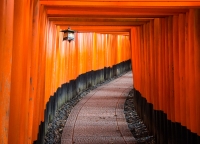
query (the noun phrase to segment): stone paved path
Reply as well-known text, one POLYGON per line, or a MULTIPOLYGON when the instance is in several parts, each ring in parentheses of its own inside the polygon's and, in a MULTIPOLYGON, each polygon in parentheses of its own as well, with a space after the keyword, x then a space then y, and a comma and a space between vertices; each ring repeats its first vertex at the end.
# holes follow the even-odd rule
POLYGON ((128 128, 123 111, 123 106, 129 91, 131 90, 133 85, 132 80, 132 74, 133 73, 129 72, 124 75, 92 91, 81 100, 72 110, 68 118, 65 126, 63 130, 62 138, 61 143, 64 144, 135 144, 135 140, 128 128))

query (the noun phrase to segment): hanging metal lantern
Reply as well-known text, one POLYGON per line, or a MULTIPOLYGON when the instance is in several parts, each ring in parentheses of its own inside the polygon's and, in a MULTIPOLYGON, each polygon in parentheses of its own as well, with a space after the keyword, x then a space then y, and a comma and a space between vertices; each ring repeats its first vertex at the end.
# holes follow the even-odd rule
POLYGON ((74 40, 74 35, 75 31, 70 29, 70 26, 67 30, 63 30, 60 32, 64 32, 63 38, 63 42, 64 40, 68 40, 70 42, 72 40, 74 40))

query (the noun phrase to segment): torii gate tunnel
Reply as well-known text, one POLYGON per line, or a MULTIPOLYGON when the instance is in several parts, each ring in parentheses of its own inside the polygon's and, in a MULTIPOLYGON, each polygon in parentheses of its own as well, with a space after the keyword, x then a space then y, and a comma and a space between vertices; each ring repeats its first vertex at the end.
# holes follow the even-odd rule
POLYGON ((194 144, 195 143, 200 143, 200 0, 164 0, 160 1, 144 0, 81 0, 0 0, 0 144, 12 144, 41 143, 48 125, 58 108, 78 94, 90 87, 122 73, 126 71, 132 67, 135 95, 137 101, 136 106, 138 112, 150 130, 156 137, 158 143, 177 143, 177 142, 194 144), (63 35, 60 31, 69 27, 76 31, 74 42, 63 41, 63 35))

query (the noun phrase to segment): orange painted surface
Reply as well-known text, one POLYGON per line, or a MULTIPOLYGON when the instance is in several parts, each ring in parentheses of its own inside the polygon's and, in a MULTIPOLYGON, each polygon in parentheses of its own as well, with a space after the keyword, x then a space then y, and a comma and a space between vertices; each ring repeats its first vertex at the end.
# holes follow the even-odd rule
POLYGON ((179 56, 179 71, 180 93, 180 120, 183 126, 186 126, 186 99, 185 95, 186 91, 185 86, 186 88, 185 73, 185 19, 186 15, 184 14, 180 14, 179 16, 178 23, 179 27, 178 29, 179 33, 178 31, 179 38, 178 43, 179 41, 179 52, 178 50, 179 56))
POLYGON ((199 31, 200 9, 190 9, 189 12, 171 16, 164 18, 156 18, 147 23, 142 26, 131 29, 132 64, 133 68, 134 84, 135 89, 139 90, 143 97, 146 98, 149 103, 152 103, 155 110, 160 110, 167 114, 167 118, 173 122, 177 122, 186 127, 194 133, 199 134, 200 129, 199 126, 199 104, 200 106, 199 98, 200 92, 199 87, 200 69, 199 71, 200 64, 199 59, 200 57, 199 44, 200 33, 199 31))
POLYGON ((159 76, 159 70, 158 72, 159 68, 158 64, 159 62, 159 58, 158 60, 159 56, 158 50, 160 47, 160 34, 161 30, 160 23, 160 19, 158 18, 157 17, 154 21, 154 48, 153 52, 154 56, 153 54, 154 58, 153 56, 154 62, 154 68, 155 80, 153 84, 155 89, 154 94, 154 108, 155 110, 159 110, 159 85, 158 81, 159 82, 158 80, 159 76))
POLYGON ((163 94, 164 96, 163 101, 165 108, 164 112, 169 115, 166 116, 169 116, 166 118, 170 119, 169 114, 170 112, 170 103, 166 103, 166 101, 170 101, 170 91, 169 76, 169 45, 168 40, 169 42, 168 38, 169 40, 168 31, 168 24, 169 26, 168 22, 169 18, 165 18, 165 32, 164 30, 165 36, 165 42, 164 57, 165 57, 164 60, 164 66, 163 64, 164 69, 163 69, 165 74, 164 77, 164 83, 163 85, 164 89, 163 94))
POLYGON ((179 49, 178 36, 179 38, 178 31, 178 26, 179 28, 178 21, 178 15, 174 15, 176 16, 173 16, 173 65, 174 81, 174 104, 175 116, 175 120, 176 122, 180 122, 180 88, 179 67, 179 49))
POLYGON ((161 26, 162 24, 161 31, 161 45, 160 54, 161 52, 160 56, 161 54, 160 61, 161 61, 160 65, 161 63, 160 70, 161 75, 160 80, 161 88, 161 92, 160 92, 162 96, 161 97, 161 108, 165 114, 167 110, 166 111, 166 107, 167 109, 165 101, 167 101, 166 96, 165 86, 166 84, 165 85, 166 81, 166 71, 164 65, 165 67, 165 60, 166 54, 165 56, 166 43, 168 43, 164 40, 167 39, 164 37, 166 37, 165 33, 167 20, 166 18, 162 18, 161 21, 161 26))
POLYGON ((150 35, 150 50, 149 55, 150 61, 149 59, 150 65, 150 73, 149 71, 150 75, 149 74, 150 80, 149 78, 150 82, 149 81, 150 85, 149 85, 150 87, 150 98, 149 102, 152 103, 154 102, 154 89, 155 91, 154 87, 154 83, 155 79, 153 78, 155 78, 154 71, 154 64, 153 59, 154 55, 153 57, 154 47, 154 20, 151 20, 150 23, 150 27, 149 31, 150 35))
POLYGON ((170 93, 169 98, 170 105, 169 103, 169 115, 172 122, 175 122, 175 114, 174 109, 175 105, 174 100, 174 73, 173 58, 173 19, 171 15, 168 19, 168 40, 169 56, 168 54, 169 60, 169 64, 168 62, 169 70, 169 87, 170 85, 169 89, 170 93))
POLYGON ((8 144, 9 120, 10 107, 11 79, 12 56, 13 36, 13 14, 14 2, 11 0, 7 0, 9 1, 0 1, 0 142, 3 144, 8 144))
POLYGON ((195 95, 195 77, 194 73, 195 69, 194 60, 194 10, 192 10, 194 9, 190 10, 188 20, 188 46, 189 52, 188 50, 189 56, 189 81, 188 86, 189 92, 189 96, 190 118, 190 123, 189 127, 193 132, 197 130, 196 123, 196 105, 193 104, 196 102, 195 95))
POLYGON ((192 1, 194 2, 186 1, 153 1, 141 3, 141 1, 128 1, 124 2, 120 1, 106 1, 102 2, 94 1, 86 1, 88 2, 83 1, 79 2, 81 1, 54 1, 43 0, 39 3, 49 6, 59 6, 57 5, 66 6, 85 6, 100 7, 98 6, 105 7, 133 7, 131 8, 140 7, 146 8, 151 7, 173 7, 190 6, 200 6, 200 2, 198 1, 192 1))
POLYGON ((78 23, 78 22, 83 24, 84 26, 87 21, 91 23, 92 21, 96 23, 97 22, 104 22, 105 24, 113 21, 112 19, 116 18, 115 22, 125 22, 121 24, 124 25, 132 21, 131 25, 136 25, 140 22, 141 23, 146 21, 151 18, 166 16, 171 15, 178 14, 182 12, 186 12, 188 10, 186 9, 171 9, 170 11, 164 8, 157 9, 139 8, 119 8, 103 8, 105 9, 99 8, 91 7, 83 9, 77 8, 77 9, 72 6, 72 8, 69 7, 65 8, 61 8, 53 9, 49 8, 46 13, 53 18, 49 18, 59 24, 63 25, 72 22, 72 25, 74 25, 78 23), (69 18, 71 17, 75 17, 78 15, 82 17, 80 18, 69 18), (101 15, 104 15, 104 19, 99 19, 103 16, 101 15), (121 19, 122 16, 125 19, 121 19), (89 12, 88 9, 90 9, 91 10, 89 12), (60 17, 55 17, 58 16, 60 17), (90 17, 92 18, 87 18, 90 17))
MULTIPOLYGON (((186 97, 185 95, 186 101, 186 116, 189 117, 190 117, 190 96, 189 87, 188 87, 190 78, 189 77, 189 52, 188 37, 189 37, 188 32, 189 28, 188 30, 188 23, 189 13, 186 13, 185 28, 185 84, 188 88, 184 90, 186 90, 186 97)), ((187 118, 186 120, 186 124, 189 128, 190 124, 190 118, 187 118)))
MULTIPOLYGON (((47 18, 46 9, 37 2, 29 1, 27 3, 23 1, 15 0, 16 4, 8 0, 9 7, 1 0, 0 21, 0 47, 1 45, 0 52, 1 57, 0 64, 1 71, 0 72, 0 106, 0 141, 3 143, 17 143, 31 143, 38 138, 37 137, 39 125, 44 119, 44 109, 49 99, 60 86, 65 83, 77 78, 81 74, 94 70, 98 70, 107 67, 111 67, 116 64, 131 58, 131 53, 129 36, 125 35, 119 35, 119 33, 108 34, 92 33, 75 33, 75 40, 70 43, 62 40, 63 34, 60 32, 61 28, 60 26, 55 26, 54 22, 50 22, 47 18), (14 10, 14 15, 10 14, 14 10), (4 14, 9 14, 6 18, 4 14), (27 11, 27 7, 31 8, 27 11), (12 35, 14 38, 12 41, 12 35)), ((127 27, 117 28, 122 32, 128 31, 127 27)), ((90 27, 84 27, 87 29, 90 27)))
POLYGON ((195 69, 195 91, 196 103, 193 105, 196 105, 196 124, 197 134, 200 135, 200 116, 199 112, 200 108, 200 88, 199 90, 200 82, 200 29, 199 25, 200 21, 200 10, 198 9, 199 10, 195 10, 194 15, 195 20, 194 23, 194 56, 195 62, 194 60, 195 67, 194 65, 195 69))
MULTIPOLYGON (((151 85, 150 80, 150 54, 149 56, 150 52, 150 23, 147 23, 146 26, 146 35, 147 41, 146 56, 146 62, 147 60, 146 68, 147 66, 146 71, 146 78, 147 84, 146 82, 147 87, 149 85, 151 85)), ((149 86, 146 91, 147 99, 148 103, 149 102, 151 101, 151 90, 149 86)))
POLYGON ((6 1, 0 0, 0 142, 4 144, 32 143, 37 137, 39 123, 44 120, 44 111, 46 104, 54 93, 62 84, 76 78, 81 74, 85 73, 92 70, 97 70, 107 67, 111 67, 116 64, 131 58, 132 63, 134 86, 146 98, 149 103, 152 103, 155 110, 162 110, 167 114, 167 118, 174 122, 178 122, 200 136, 200 116, 199 112, 200 106, 200 91, 199 87, 200 83, 200 26, 200 10, 191 8, 194 6, 200 6, 200 2, 196 0, 191 2, 182 0, 158 2, 149 0, 143 3, 136 1, 129 0, 125 2, 121 0, 117 2, 113 0, 107 1, 77 1, 29 0, 25 1, 17 0, 8 0, 6 1), (62 36, 61 29, 66 29, 69 25, 73 25, 71 28, 78 31, 75 35, 75 40, 70 43, 66 41, 62 41, 62 36), (67 15, 72 18, 73 22, 62 17, 67 15), (92 15, 91 19, 79 18, 82 16, 86 16, 92 15), (158 18, 163 15, 166 18, 158 18), (85 20, 90 20, 90 22, 85 22, 85 20), (126 34, 130 32, 130 37, 126 34), (49 6, 46 10, 45 6, 49 6))

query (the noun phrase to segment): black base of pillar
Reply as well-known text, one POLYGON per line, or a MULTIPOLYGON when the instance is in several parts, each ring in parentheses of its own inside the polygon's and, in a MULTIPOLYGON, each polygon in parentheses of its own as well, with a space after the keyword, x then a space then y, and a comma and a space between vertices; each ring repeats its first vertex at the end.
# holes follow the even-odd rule
POLYGON ((143 120, 145 124, 149 129, 149 132, 153 134, 155 138, 157 144, 200 144, 200 136, 199 136, 195 133, 193 133, 184 126, 183 127, 180 123, 172 122, 173 121, 167 119, 167 115, 162 111, 153 109, 153 105, 147 102, 145 98, 141 96, 141 94, 139 91, 135 90, 134 95, 134 105, 138 114, 143 120))

